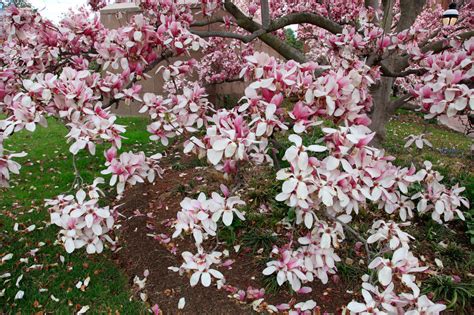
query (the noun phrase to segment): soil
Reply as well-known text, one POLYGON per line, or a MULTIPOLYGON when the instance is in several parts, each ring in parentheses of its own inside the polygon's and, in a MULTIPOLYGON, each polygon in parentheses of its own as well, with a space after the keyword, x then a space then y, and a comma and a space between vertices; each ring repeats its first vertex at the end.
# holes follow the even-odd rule
MULTIPOLYGON (((181 253, 186 250, 196 252, 192 237, 172 239, 169 243, 162 242, 148 235, 159 235, 163 233, 171 237, 173 230, 168 222, 176 218, 176 214, 180 209, 179 203, 186 196, 194 196, 199 191, 209 192, 218 189, 219 184, 224 181, 221 174, 209 167, 196 167, 193 158, 176 154, 162 160, 162 165, 168 165, 164 177, 153 184, 138 185, 126 192, 124 199, 120 200, 122 217, 120 221, 119 235, 121 248, 114 254, 115 261, 123 269, 130 279, 130 285, 134 288, 133 280, 136 275, 142 279, 144 271, 148 269, 149 273, 144 290, 136 293, 138 299, 140 292, 146 292, 149 305, 158 304, 164 314, 253 314, 251 303, 242 303, 231 297, 232 293, 216 287, 214 282, 208 289, 199 284, 194 287, 190 287, 188 274, 180 275, 168 269, 169 266, 179 267, 182 263, 181 253), (187 300, 183 310, 178 310, 178 300, 183 297, 187 300), (176 255, 171 252, 174 246, 177 250, 176 255)), ((351 292, 349 286, 339 281, 330 281, 325 285, 316 279, 311 285, 312 293, 300 295, 292 294, 286 288, 271 294, 265 293, 265 302, 275 305, 282 303, 294 303, 311 299, 317 302, 318 312, 340 313, 340 306, 346 305, 354 296, 351 292)), ((233 248, 220 244, 217 250, 222 251, 228 248, 230 255, 222 260, 231 259, 236 260, 231 266, 218 268, 225 276, 227 284, 245 291, 250 286, 261 289, 264 285, 261 272, 264 267, 257 256, 248 249, 242 248, 237 254, 233 248)), ((205 248, 212 248, 215 244, 205 244, 205 248)))

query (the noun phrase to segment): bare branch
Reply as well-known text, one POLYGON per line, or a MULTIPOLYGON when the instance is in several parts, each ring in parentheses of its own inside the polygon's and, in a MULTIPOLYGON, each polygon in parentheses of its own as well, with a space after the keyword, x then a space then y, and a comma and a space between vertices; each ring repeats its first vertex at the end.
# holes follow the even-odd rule
POLYGON ((196 21, 189 25, 192 27, 196 27, 205 26, 217 23, 225 23, 222 17, 216 17, 218 18, 214 18, 202 21, 196 21))
POLYGON ((423 68, 415 69, 410 69, 400 72, 394 72, 387 67, 382 61, 380 64, 382 72, 382 75, 386 77, 404 77, 413 74, 417 75, 421 75, 426 74, 427 70, 423 68))
POLYGON ((370 264, 372 255, 372 253, 369 248, 369 244, 368 244, 366 239, 357 231, 354 229, 348 224, 342 221, 338 218, 326 212, 325 216, 339 223, 354 236, 361 242, 363 243, 367 254, 367 264, 370 264))
MULTIPOLYGON (((429 51, 432 51, 433 53, 437 53, 442 51, 450 47, 449 44, 445 44, 448 42, 447 38, 443 40, 442 40, 423 46, 421 49, 422 52, 425 53, 429 51)), ((474 36, 474 31, 469 31, 454 36, 452 37, 457 37, 461 39, 462 40, 466 40, 474 36)))
POLYGON ((414 110, 419 110, 420 108, 420 106, 418 105, 413 104, 415 103, 411 103, 408 101, 406 102, 397 108, 397 109, 400 108, 405 110, 416 111, 414 110))
POLYGON ((261 35, 266 33, 266 31, 262 29, 260 29, 249 35, 245 35, 224 31, 199 31, 191 30, 191 34, 192 33, 203 38, 214 37, 232 38, 240 40, 245 43, 248 43, 255 39, 261 35))
POLYGON ((270 12, 268 0, 261 0, 261 12, 263 29, 267 29, 269 27, 270 23, 270 12))
MULTIPOLYGON (((393 109, 397 109, 403 106, 408 102, 414 98, 414 96, 410 94, 406 94, 404 95, 398 99, 393 101, 390 103, 390 107, 393 109)), ((417 106, 416 108, 418 108, 417 106)))
MULTIPOLYGON (((306 62, 306 58, 304 54, 296 49, 292 47, 279 38, 270 34, 265 33, 259 36, 260 41, 261 40, 272 48, 276 51, 280 53, 281 56, 287 59, 291 59, 301 63, 306 62)), ((224 6, 227 12, 233 16, 237 22, 238 26, 252 33, 253 33, 263 28, 261 25, 245 15, 231 0, 225 0, 224 6)))
POLYGON ((299 13, 292 13, 282 17, 272 22, 269 27, 268 31, 275 31, 289 25, 296 24, 310 24, 324 29, 334 34, 342 33, 343 28, 342 26, 320 15, 312 13, 306 12, 301 12, 299 13))
POLYGON ((383 27, 384 34, 389 32, 391 28, 393 19, 393 10, 395 2, 394 0, 383 0, 383 9, 384 13, 382 21, 382 29, 383 27))

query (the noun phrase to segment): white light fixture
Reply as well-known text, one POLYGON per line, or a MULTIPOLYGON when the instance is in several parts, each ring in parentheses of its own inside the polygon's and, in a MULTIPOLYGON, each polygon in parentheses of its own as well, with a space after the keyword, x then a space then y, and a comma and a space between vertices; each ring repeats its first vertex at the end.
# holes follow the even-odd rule
POLYGON ((444 11, 442 18, 443 25, 447 26, 451 26, 455 25, 458 20, 459 16, 459 11, 458 13, 456 2, 455 4, 454 2, 450 4, 448 10, 444 11))

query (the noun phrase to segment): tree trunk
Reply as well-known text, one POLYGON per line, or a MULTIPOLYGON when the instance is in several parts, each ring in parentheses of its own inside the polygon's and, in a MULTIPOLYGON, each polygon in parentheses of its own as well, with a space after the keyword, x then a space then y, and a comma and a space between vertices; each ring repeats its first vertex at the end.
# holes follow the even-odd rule
POLYGON ((371 115, 372 124, 369 127, 377 133, 372 142, 372 144, 378 147, 383 143, 386 137, 386 125, 393 114, 394 114, 395 108, 392 107, 390 98, 392 91, 393 83, 394 79, 389 77, 382 77, 380 82, 373 88, 371 92, 373 99, 373 109, 371 115))

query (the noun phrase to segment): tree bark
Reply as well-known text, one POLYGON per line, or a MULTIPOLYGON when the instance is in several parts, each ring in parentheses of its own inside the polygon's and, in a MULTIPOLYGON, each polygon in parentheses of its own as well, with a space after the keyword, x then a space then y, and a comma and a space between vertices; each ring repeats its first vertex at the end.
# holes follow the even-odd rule
POLYGON ((371 117, 372 122, 369 128, 377 133, 376 134, 372 142, 372 144, 378 147, 385 141, 386 137, 386 126, 390 118, 394 113, 396 108, 392 104, 390 98, 392 94, 392 90, 393 86, 394 78, 388 77, 382 77, 380 82, 372 88, 371 94, 373 98, 373 107, 371 117))
POLYGON ((426 3, 426 0, 400 0, 400 18, 397 27, 397 32, 400 32, 412 26, 419 14, 420 14, 426 3))

